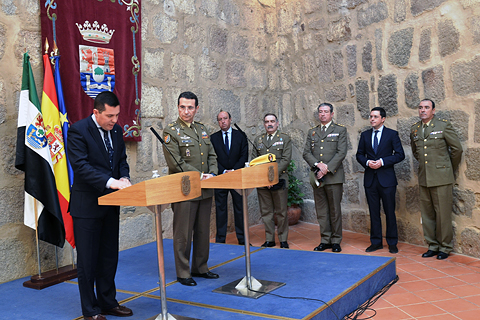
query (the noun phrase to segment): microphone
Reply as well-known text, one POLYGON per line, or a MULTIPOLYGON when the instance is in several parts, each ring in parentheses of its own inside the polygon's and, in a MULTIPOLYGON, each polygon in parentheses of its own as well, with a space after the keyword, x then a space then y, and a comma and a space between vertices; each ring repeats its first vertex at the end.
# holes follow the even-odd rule
POLYGON ((162 144, 165 148, 170 154, 178 166, 181 170, 183 172, 184 172, 183 168, 181 166, 174 156, 173 155, 171 151, 169 150, 164 141, 159 135, 153 127, 150 127, 150 129, 156 137, 162 144))
POLYGON ((253 142, 251 142, 251 141, 243 130, 235 123, 234 124, 234 125, 236 128, 237 129, 245 136, 249 143, 250 142, 255 150, 255 148, 256 148, 253 142))

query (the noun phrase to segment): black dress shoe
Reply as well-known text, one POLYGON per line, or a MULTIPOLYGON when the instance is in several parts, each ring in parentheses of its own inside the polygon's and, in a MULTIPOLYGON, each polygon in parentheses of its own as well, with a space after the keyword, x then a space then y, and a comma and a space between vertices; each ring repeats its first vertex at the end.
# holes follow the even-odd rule
POLYGON ((267 241, 260 247, 274 247, 276 244, 274 241, 267 241))
POLYGON ((368 247, 367 247, 365 251, 368 252, 373 252, 380 249, 383 249, 383 245, 381 244, 377 245, 373 245, 373 244, 368 247))
POLYGON ((105 315, 111 315, 119 317, 126 317, 131 316, 133 315, 133 311, 130 309, 124 306, 119 305, 119 306, 113 308, 108 310, 102 310, 102 314, 105 315))
POLYGON ((447 259, 449 255, 449 254, 439 251, 437 255, 437 259, 440 260, 447 259))
POLYGON ((439 254, 439 251, 435 251, 429 250, 421 255, 423 256, 421 257, 426 258, 435 256, 439 254))
POLYGON ((315 251, 323 251, 327 249, 331 249, 332 247, 332 245, 331 244, 321 243, 321 244, 313 249, 315 251))
POLYGON ((96 315, 87 317, 84 317, 84 320, 107 320, 107 318, 100 314, 96 315))
POLYGON ((332 252, 341 252, 342 250, 340 244, 332 244, 332 252))
POLYGON ((238 244, 241 245, 245 245, 245 242, 243 241, 239 241, 238 244))
POLYGON ((284 241, 285 242, 280 242, 280 248, 287 248, 288 250, 289 247, 288 242, 284 241))
POLYGON ((181 278, 177 277, 177 281, 181 284, 187 286, 196 286, 197 284, 194 280, 193 278, 181 278))
POLYGON ((219 275, 209 271, 205 273, 191 273, 193 277, 202 277, 208 279, 218 279, 219 277, 219 275))
POLYGON ((398 249, 396 245, 388 245, 389 251, 390 253, 394 254, 398 253, 399 250, 398 249))

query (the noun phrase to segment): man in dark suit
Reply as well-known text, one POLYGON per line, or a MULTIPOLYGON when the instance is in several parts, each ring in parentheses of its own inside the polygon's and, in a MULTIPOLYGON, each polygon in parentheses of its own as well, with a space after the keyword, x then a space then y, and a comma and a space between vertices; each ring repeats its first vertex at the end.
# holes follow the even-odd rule
POLYGON ((380 201, 381 199, 386 217, 386 239, 390 253, 398 253, 397 242, 398 244, 398 237, 395 210, 395 198, 397 181, 394 169, 394 164, 401 162, 405 157, 403 148, 397 131, 385 127, 386 111, 380 107, 376 107, 371 110, 370 119, 371 129, 364 131, 361 135, 356 155, 357 161, 365 168, 364 181, 364 186, 370 213, 371 226, 370 235, 371 244, 366 250, 366 252, 372 252, 383 248, 382 239, 382 228, 380 212, 380 201))
POLYGON ((93 114, 88 117, 73 124, 68 133, 68 154, 74 173, 74 179, 70 202, 70 212, 73 219, 74 233, 77 252, 77 263, 78 283, 84 320, 102 320, 107 319, 101 314, 106 314, 118 316, 130 316, 134 314, 129 308, 119 305, 116 299, 115 277, 118 261, 119 237, 119 206, 99 206, 97 198, 118 189, 122 189, 131 186, 122 129, 117 123, 120 110, 119 101, 113 92, 102 92, 95 98, 93 114))
MULTIPOLYGON (((230 112, 222 111, 217 115, 217 120, 221 130, 218 131, 211 135, 211 141, 214 147, 217 157, 218 173, 221 174, 233 171, 242 168, 248 160, 248 143, 245 135, 237 130, 231 129, 231 117, 230 112)), ((228 214, 227 205, 228 193, 231 193, 234 212, 235 229, 238 243, 244 246, 243 200, 241 195, 236 191, 232 189, 215 189, 216 221, 217 232, 216 239, 216 243, 225 243, 227 230, 228 214)))

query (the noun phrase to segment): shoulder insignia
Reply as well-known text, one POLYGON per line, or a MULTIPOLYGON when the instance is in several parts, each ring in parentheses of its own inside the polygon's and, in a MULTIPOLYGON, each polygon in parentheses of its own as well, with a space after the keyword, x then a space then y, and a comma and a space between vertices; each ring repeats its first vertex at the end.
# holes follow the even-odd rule
POLYGON ((343 125, 338 123, 334 123, 337 125, 342 127, 346 127, 343 125))
POLYGON ((171 122, 173 123, 168 124, 168 126, 173 126, 177 123, 175 122, 171 122))
POLYGON ((167 143, 167 144, 171 141, 171 137, 170 134, 165 134, 164 139, 165 143, 167 143))

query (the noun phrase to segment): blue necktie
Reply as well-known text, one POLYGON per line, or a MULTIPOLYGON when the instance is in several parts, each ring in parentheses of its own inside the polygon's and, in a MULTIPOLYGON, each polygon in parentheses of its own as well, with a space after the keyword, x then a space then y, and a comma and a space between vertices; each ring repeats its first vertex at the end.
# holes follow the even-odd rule
POLYGON ((225 137, 224 141, 227 155, 229 155, 229 143, 228 132, 225 132, 225 137))
POLYGON ((375 130, 375 134, 373 143, 373 147, 375 154, 377 153, 378 145, 378 140, 377 135, 379 131, 380 130, 375 130))
POLYGON ((109 156, 110 168, 113 168, 113 155, 114 151, 108 137, 108 131, 107 131, 102 128, 101 129, 104 134, 104 142, 109 156))

